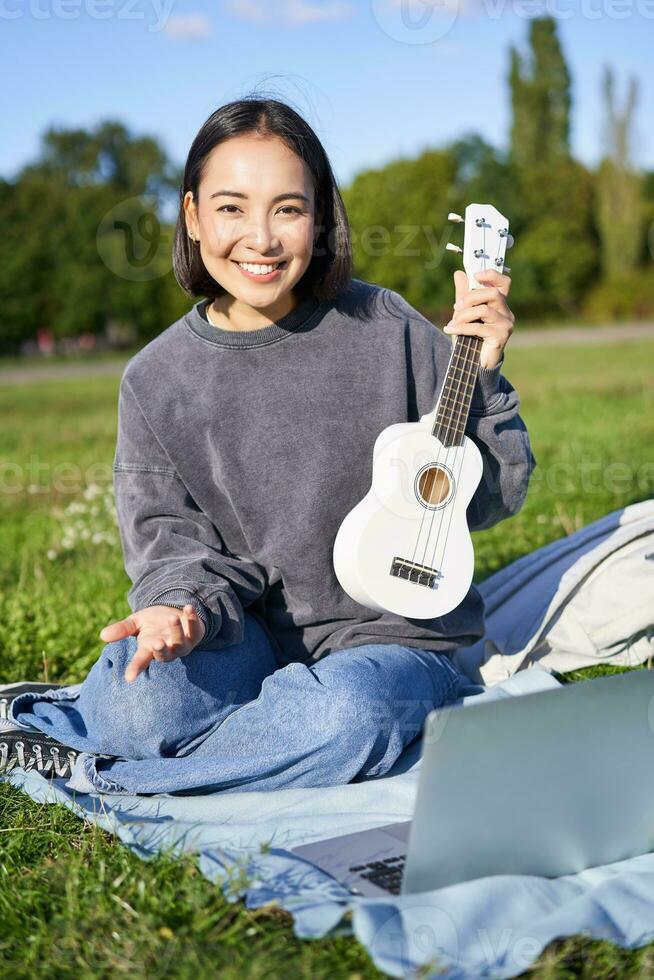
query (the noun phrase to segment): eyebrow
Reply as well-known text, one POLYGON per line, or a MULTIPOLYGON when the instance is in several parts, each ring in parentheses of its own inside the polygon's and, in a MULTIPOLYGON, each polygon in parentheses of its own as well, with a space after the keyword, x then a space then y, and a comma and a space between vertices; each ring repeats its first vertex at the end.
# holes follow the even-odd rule
MULTIPOLYGON (((287 199, 299 199, 310 205, 310 199, 304 194, 297 192, 281 193, 272 199, 272 204, 287 199)), ((221 196, 229 196, 248 200, 248 195, 243 193, 229 190, 220 190, 210 194, 210 199, 211 199, 221 196)))

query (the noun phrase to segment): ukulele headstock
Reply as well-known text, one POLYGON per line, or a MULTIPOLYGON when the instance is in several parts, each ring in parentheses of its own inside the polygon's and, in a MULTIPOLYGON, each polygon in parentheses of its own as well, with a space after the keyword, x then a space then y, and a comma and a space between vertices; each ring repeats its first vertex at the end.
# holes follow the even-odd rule
POLYGON ((464 243, 463 248, 447 242, 446 249, 463 254, 463 265, 468 277, 470 289, 479 288, 481 284, 474 278, 476 273, 491 268, 501 273, 510 271, 504 264, 506 250, 512 246, 514 239, 509 233, 509 221, 493 205, 472 203, 466 207, 464 218, 455 213, 448 214, 448 220, 457 223, 464 223, 464 243))

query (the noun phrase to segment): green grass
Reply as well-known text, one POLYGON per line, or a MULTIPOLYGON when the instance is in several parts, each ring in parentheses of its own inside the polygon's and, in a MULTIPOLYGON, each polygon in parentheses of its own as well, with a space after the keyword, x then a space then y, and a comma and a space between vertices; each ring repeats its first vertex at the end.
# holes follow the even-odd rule
MULTIPOLYGON (((361 946, 350 936, 302 942, 293 937, 290 916, 273 906, 250 912, 240 903, 230 903, 198 873, 193 856, 141 861, 104 831, 85 824, 62 806, 40 806, 6 784, 0 784, 0 965, 10 978, 112 976, 258 978, 283 976, 371 978, 381 976, 361 946)), ((80 536, 88 523, 111 530, 110 512, 88 518, 95 500, 84 501, 83 490, 90 484, 108 485, 115 443, 118 376, 0 388, 0 678, 7 683, 25 678, 70 682, 81 680, 101 651, 100 628, 129 611, 124 597, 129 586, 117 542, 93 542, 80 536), (72 515, 65 508, 81 501, 88 511, 72 515), (77 532, 64 528, 79 520, 77 532), (75 538, 66 550, 61 540, 75 538)), ((650 448, 654 440, 654 342, 632 342, 622 345, 508 351, 505 373, 518 391, 538 463, 523 510, 513 519, 475 536, 476 582, 529 551, 571 532, 610 511, 654 495, 654 471, 650 448)), ((543 979, 638 977, 654 975, 654 944, 632 952, 582 936, 551 943, 527 975, 543 979)), ((613 669, 602 666, 566 675, 575 682, 613 669)))

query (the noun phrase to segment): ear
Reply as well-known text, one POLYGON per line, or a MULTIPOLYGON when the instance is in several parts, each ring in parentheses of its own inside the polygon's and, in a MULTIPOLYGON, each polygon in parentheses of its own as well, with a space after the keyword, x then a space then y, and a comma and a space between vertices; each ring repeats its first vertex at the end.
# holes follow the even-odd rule
POLYGON ((197 217, 197 209, 191 191, 187 191, 184 198, 183 204, 187 234, 193 238, 199 238, 199 231, 197 217))

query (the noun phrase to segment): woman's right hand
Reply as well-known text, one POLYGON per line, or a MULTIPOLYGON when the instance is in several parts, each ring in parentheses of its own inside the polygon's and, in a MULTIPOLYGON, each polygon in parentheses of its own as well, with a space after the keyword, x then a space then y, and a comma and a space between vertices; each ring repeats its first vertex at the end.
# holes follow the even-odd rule
POLYGON ((125 672, 126 682, 132 682, 155 659, 164 663, 189 654, 205 636, 205 626, 192 605, 188 604, 182 609, 164 605, 154 605, 135 612, 122 620, 111 623, 101 630, 100 637, 104 642, 114 642, 132 634, 138 637, 137 649, 125 672))

